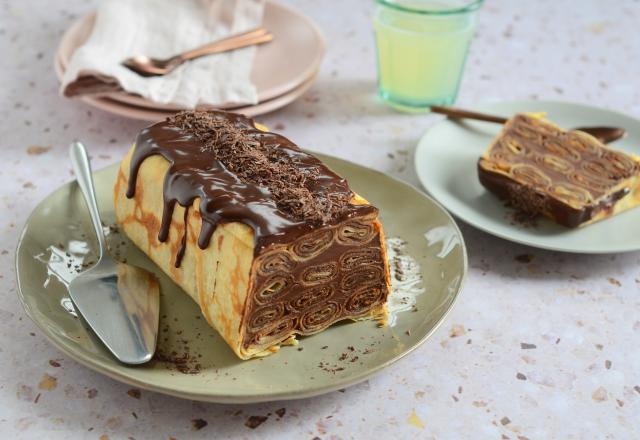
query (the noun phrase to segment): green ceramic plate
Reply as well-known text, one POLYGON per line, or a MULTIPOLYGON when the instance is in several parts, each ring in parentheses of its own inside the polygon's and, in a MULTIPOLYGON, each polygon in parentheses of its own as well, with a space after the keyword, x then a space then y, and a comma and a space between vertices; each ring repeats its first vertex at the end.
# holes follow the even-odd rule
MULTIPOLYGON (((435 202, 414 188, 378 172, 344 161, 319 155, 333 169, 347 178, 354 189, 380 208, 386 234, 393 242, 393 248, 403 249, 399 261, 410 276, 401 283, 394 279, 392 298, 394 325, 379 329, 374 321, 338 324, 319 334, 302 339, 298 347, 284 347, 279 353, 265 358, 246 361, 239 360, 217 333, 207 325, 195 303, 166 277, 136 248, 116 231, 108 235, 112 249, 130 262, 150 269, 158 275, 161 283, 161 315, 159 345, 160 358, 146 365, 135 367, 125 366, 114 360, 81 321, 70 313, 73 309, 65 286, 75 270, 96 259, 92 251, 95 247, 87 212, 76 185, 65 185, 46 198, 35 210, 25 226, 17 251, 16 263, 19 294, 27 313, 56 347, 82 364, 118 380, 143 388, 186 398, 209 401, 239 403, 308 397, 338 389, 357 383, 402 357, 424 342, 442 321, 459 294, 466 272, 466 252, 462 237, 452 218, 435 202), (412 259, 423 278, 422 282, 410 278, 412 259)), ((117 167, 112 166, 95 174, 100 209, 106 223, 115 221, 110 194, 117 167)))
MULTIPOLYGON (((613 253, 640 250, 640 236, 637 232, 637 226, 640 222, 640 208, 630 210, 600 222, 577 229, 568 229, 545 219, 537 220, 535 225, 519 225, 513 221, 511 211, 497 198, 482 187, 477 178, 477 160, 502 127, 497 124, 473 121, 458 122, 444 120, 428 130, 419 142, 415 156, 416 171, 421 182, 428 192, 450 212, 460 219, 486 232, 505 239, 545 249, 581 253, 613 253)), ((628 136, 613 143, 611 147, 640 155, 640 121, 620 113, 584 105, 563 102, 543 101, 516 101, 478 105, 475 110, 508 117, 517 112, 547 112, 549 119, 564 127, 589 126, 616 126, 626 128, 628 136)))

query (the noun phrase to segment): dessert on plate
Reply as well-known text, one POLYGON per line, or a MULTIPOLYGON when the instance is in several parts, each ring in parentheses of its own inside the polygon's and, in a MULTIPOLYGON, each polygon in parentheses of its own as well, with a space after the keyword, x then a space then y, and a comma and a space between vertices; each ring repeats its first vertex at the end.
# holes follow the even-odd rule
POLYGON ((541 115, 520 113, 509 119, 501 131, 478 161, 478 173, 481 184, 519 211, 531 216, 543 215, 560 224, 569 227, 579 227, 611 216, 640 204, 640 158, 626 153, 609 148, 592 136, 580 131, 565 130, 545 119, 541 115))
POLYGON ((268 131, 244 116, 218 111, 183 112, 143 130, 120 166, 114 189, 116 219, 129 238, 198 303, 207 322, 216 329, 239 357, 246 359, 275 352, 282 344, 295 343, 295 335, 309 335, 322 331, 335 322, 348 319, 384 318, 390 280, 382 227, 377 209, 351 190, 346 181, 331 171, 318 159, 302 150, 285 137, 268 131))

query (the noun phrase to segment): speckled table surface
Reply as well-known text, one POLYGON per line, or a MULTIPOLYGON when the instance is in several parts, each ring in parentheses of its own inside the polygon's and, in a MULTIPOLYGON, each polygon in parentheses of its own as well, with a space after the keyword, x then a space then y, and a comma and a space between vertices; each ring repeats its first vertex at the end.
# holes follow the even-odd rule
MULTIPOLYGON (((417 351, 371 379, 352 388, 311 399, 241 406, 197 403, 132 389, 83 367, 50 346, 23 312, 16 296, 13 256, 19 232, 31 210, 52 189, 71 179, 66 146, 74 139, 83 139, 93 152, 95 169, 117 161, 144 123, 123 119, 59 97, 51 60, 59 38, 72 21, 93 8, 95 1, 40 2, 3 1, 0 14, 0 51, 3 55, 0 95, 0 135, 4 164, 0 171, 0 429, 1 438, 166 438, 293 438, 348 439, 375 435, 379 438, 545 438, 639 438, 640 427, 640 254, 589 256, 542 251, 506 242, 461 224, 470 255, 470 273, 460 302, 439 331, 417 351), (268 416, 265 422, 253 429, 244 425, 249 416, 268 416), (205 420, 207 425, 198 430, 193 420, 205 420)), ((637 36, 640 1, 623 0, 613 3, 594 0, 530 1, 488 0, 483 9, 459 97, 459 104, 518 98, 567 100, 601 105, 640 117, 640 40, 637 36)), ((411 116, 391 111, 375 100, 374 50, 370 20, 372 1, 344 0, 337 6, 311 0, 289 2, 315 19, 326 34, 328 51, 317 82, 303 98, 282 110, 259 118, 308 148, 361 162, 417 185, 411 156, 419 136, 440 118, 433 116, 411 116)))

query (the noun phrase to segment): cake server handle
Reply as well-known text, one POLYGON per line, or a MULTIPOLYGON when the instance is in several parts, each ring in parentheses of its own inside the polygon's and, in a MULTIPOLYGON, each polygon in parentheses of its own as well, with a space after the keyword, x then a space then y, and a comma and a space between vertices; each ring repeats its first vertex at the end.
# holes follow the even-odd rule
POLYGON ((93 227, 97 237, 99 245, 99 258, 101 259, 107 248, 106 241, 98 208, 93 181, 90 162, 85 148, 83 144, 79 142, 73 142, 70 147, 69 153, 79 186, 82 192, 89 211, 93 227))

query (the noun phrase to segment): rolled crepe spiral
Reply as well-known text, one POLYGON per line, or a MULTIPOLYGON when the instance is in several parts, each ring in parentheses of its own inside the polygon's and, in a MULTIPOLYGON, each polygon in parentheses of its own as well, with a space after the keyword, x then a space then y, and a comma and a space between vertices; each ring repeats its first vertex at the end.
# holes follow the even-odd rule
POLYGON ((511 128, 512 131, 518 135, 533 140, 543 140, 549 137, 557 137, 561 132, 559 128, 549 125, 533 124, 525 118, 521 118, 519 115, 515 117, 520 118, 519 125, 511 128))
POLYGON ((293 280, 291 276, 275 275, 264 282, 263 288, 256 293, 255 298, 256 303, 260 305, 271 303, 287 291, 293 284, 293 280))
POLYGON ((364 224, 354 221, 340 227, 338 231, 338 241, 348 245, 353 244, 365 243, 371 240, 374 236, 375 232, 371 224, 364 224))
POLYGON ((491 151, 490 155, 490 159, 497 163, 503 163, 507 164, 515 161, 517 156, 504 149, 495 148, 491 151))
POLYGON ((566 146, 554 140, 549 139, 545 139, 542 143, 546 151, 563 159, 573 162, 577 162, 581 160, 581 156, 580 152, 576 150, 566 146))
POLYGON ((370 307, 381 299, 382 291, 376 287, 369 287, 357 291, 351 296, 347 302, 346 308, 353 316, 357 316, 369 310, 370 307))
POLYGON ((560 198, 564 200, 576 202, 579 204, 584 204, 591 203, 593 200, 591 193, 585 189, 576 185, 566 183, 564 184, 556 185, 549 189, 551 192, 560 198))
POLYGON ((248 330, 253 333, 258 332, 283 316, 285 309, 283 303, 276 303, 257 310, 254 312, 249 324, 248 330))
POLYGON ((528 126, 520 125, 521 126, 513 127, 511 130, 513 133, 520 137, 531 140, 536 140, 540 137, 539 132, 532 128, 528 126))
POLYGON ((551 169, 561 174, 565 174, 570 172, 575 168, 570 162, 566 160, 553 155, 546 154, 544 155, 535 155, 535 161, 542 167, 546 167, 551 169))
POLYGON ((522 144, 515 139, 510 137, 506 137, 501 143, 502 148, 511 153, 515 155, 525 155, 528 153, 528 149, 522 144))
POLYGON ((379 255, 379 250, 376 248, 370 247, 372 248, 365 248, 347 252, 341 256, 340 261, 341 270, 350 271, 360 267, 372 265, 377 263, 379 255))
POLYGON ((295 299, 289 302, 288 308, 293 310, 300 311, 304 310, 313 305, 324 301, 333 295, 335 291, 333 287, 329 285, 330 286, 318 286, 305 290, 295 299))
POLYGON ((330 262, 313 266, 306 268, 302 274, 301 281, 305 284, 309 285, 313 284, 324 283, 329 281, 336 277, 338 273, 338 264, 335 262, 330 262))
POLYGON ((300 326, 303 331, 310 333, 318 331, 326 327, 335 320, 340 310, 340 308, 336 302, 327 302, 320 307, 314 310, 312 310, 303 315, 300 321, 300 326))
POLYGON ((577 131, 573 131, 568 134, 567 142, 570 147, 582 153, 587 153, 596 157, 600 157, 602 150, 594 143, 589 141, 584 137, 590 137, 590 135, 577 131))
POLYGON ((287 318, 274 323, 272 326, 265 329, 260 333, 255 333, 251 339, 251 342, 257 344, 265 344, 279 338, 284 335, 289 334, 296 327, 297 319, 295 318, 287 318))
POLYGON ((514 178, 519 181, 526 184, 543 189, 548 188, 551 184, 551 179, 539 169, 531 165, 525 164, 516 164, 511 169, 511 173, 514 178))
POLYGON ((276 250, 265 254, 262 258, 258 271, 260 275, 267 276, 278 272, 283 273, 291 272, 295 266, 295 262, 291 258, 285 250, 276 250))
POLYGON ((610 186, 610 182, 609 180, 593 174, 582 173, 575 171, 566 174, 567 179, 574 184, 583 187, 593 189, 600 192, 606 192, 610 186))
POLYGON ((585 175, 598 179, 605 179, 610 181, 614 180, 611 177, 611 173, 608 168, 604 161, 601 160, 596 162, 586 162, 581 165, 581 169, 585 175))
POLYGON ((638 166, 631 158, 614 151, 605 151, 602 157, 606 162, 608 172, 611 179, 615 180, 619 180, 630 177, 636 172, 637 172, 638 166))
POLYGON ((304 237, 293 244, 292 251, 298 259, 303 260, 310 259, 318 255, 330 246, 333 241, 334 229, 322 230, 304 237))
POLYGON ((383 274, 382 270, 378 267, 372 266, 349 273, 342 278, 341 287, 344 291, 350 291, 354 289, 379 283, 382 278, 383 274))

